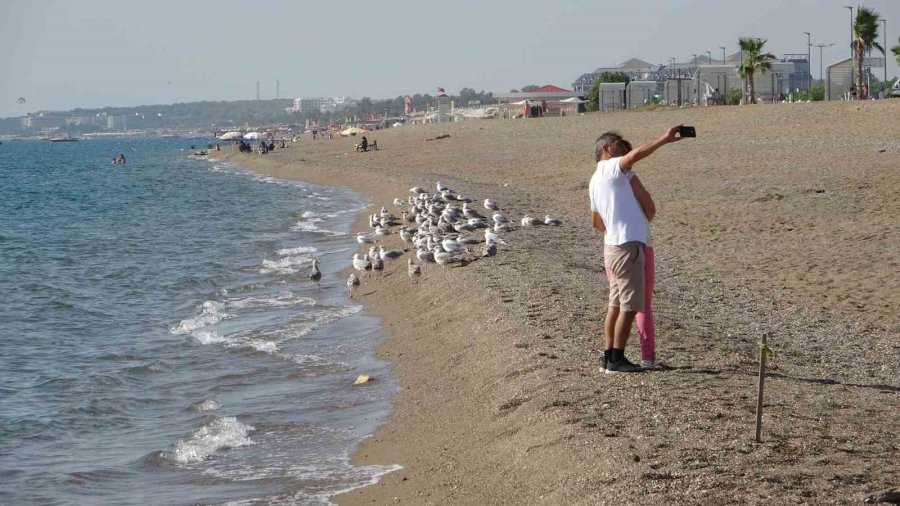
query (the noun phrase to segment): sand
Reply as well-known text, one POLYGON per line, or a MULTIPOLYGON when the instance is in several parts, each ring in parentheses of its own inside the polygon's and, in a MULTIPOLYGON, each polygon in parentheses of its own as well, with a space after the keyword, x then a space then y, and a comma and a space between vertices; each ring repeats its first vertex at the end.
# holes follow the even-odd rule
MULTIPOLYGON (((265 156, 227 152, 226 157, 253 170, 277 176, 350 187, 368 196, 376 210, 416 185, 432 188, 438 179, 479 202, 491 197, 513 216, 556 214, 565 225, 511 231, 496 257, 477 260, 462 268, 426 267, 420 281, 407 278, 405 258, 365 281, 359 292, 369 311, 380 316, 391 337, 377 348, 380 356, 392 360, 401 384, 389 421, 358 450, 356 462, 404 466, 372 486, 334 498, 340 504, 620 504, 643 503, 704 504, 738 503, 821 504, 860 502, 869 493, 899 485, 898 444, 900 401, 900 224, 900 102, 794 104, 594 114, 578 117, 483 121, 405 127, 368 134, 381 150, 355 154, 352 139, 305 140, 265 156), (660 210, 653 226, 657 265, 657 357, 672 367, 662 372, 622 376, 601 375, 597 369, 607 289, 602 269, 602 238, 590 228, 587 183, 594 168, 593 141, 601 132, 616 128, 636 145, 679 123, 696 125, 699 137, 667 146, 635 168, 660 210), (778 356, 767 380, 762 445, 754 442, 758 342, 764 332, 778 356)), ((627 355, 637 360, 637 340, 634 336, 627 355)), ((396 234, 385 241, 390 248, 402 245, 396 234)))

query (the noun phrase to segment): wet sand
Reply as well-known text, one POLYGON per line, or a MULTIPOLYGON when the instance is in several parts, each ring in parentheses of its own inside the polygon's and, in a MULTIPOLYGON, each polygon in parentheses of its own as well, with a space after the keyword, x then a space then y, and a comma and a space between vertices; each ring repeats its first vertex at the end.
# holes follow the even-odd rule
MULTIPOLYGON (((404 466, 375 485, 334 498, 341 504, 470 504, 737 503, 820 504, 858 502, 871 492, 899 485, 898 444, 900 401, 900 220, 900 143, 897 127, 900 102, 794 104, 620 113, 525 120, 486 120, 455 124, 411 126, 368 134, 381 150, 356 154, 354 139, 305 140, 265 156, 222 152, 231 160, 259 172, 325 184, 349 186, 399 214, 390 202, 416 185, 433 189, 437 179, 478 202, 494 198, 516 222, 525 214, 562 216, 563 227, 516 228, 494 258, 478 259, 459 269, 428 265, 418 282, 406 277, 406 259, 388 265, 383 276, 370 276, 357 293, 393 336, 379 346, 379 355, 392 361, 402 387, 389 422, 361 446, 356 462, 404 466), (602 131, 617 129, 636 145, 679 123, 696 125, 699 137, 667 146, 635 168, 659 207, 655 222, 657 354, 670 370, 621 377, 597 373, 606 296, 601 237, 590 228, 587 183, 594 169, 593 141, 602 131), (763 444, 754 443, 757 343, 764 332, 778 356, 767 380, 763 444)), ((637 360, 637 340, 634 334, 627 355, 637 360)), ((387 247, 401 247, 398 235, 386 239, 387 247)))

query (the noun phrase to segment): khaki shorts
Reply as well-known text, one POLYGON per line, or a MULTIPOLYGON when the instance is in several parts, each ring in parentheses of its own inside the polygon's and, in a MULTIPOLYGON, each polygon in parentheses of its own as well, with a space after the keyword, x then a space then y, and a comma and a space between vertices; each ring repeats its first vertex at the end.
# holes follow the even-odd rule
POLYGON ((604 246, 604 261, 610 290, 609 295, 609 307, 617 307, 627 312, 644 310, 645 294, 645 261, 644 244, 637 241, 631 241, 617 246, 608 245, 604 246))

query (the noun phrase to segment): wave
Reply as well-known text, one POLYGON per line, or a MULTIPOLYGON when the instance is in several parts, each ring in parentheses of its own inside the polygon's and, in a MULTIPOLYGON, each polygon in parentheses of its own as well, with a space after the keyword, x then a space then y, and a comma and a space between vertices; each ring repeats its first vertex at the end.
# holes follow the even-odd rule
POLYGON ((303 366, 309 373, 314 375, 323 370, 342 370, 349 369, 350 365, 340 362, 334 362, 314 354, 293 354, 281 352, 280 346, 283 342, 307 336, 320 327, 360 312, 363 306, 347 306, 345 307, 329 307, 300 314, 289 323, 270 327, 247 329, 225 336, 210 330, 202 330, 191 332, 191 336, 201 344, 221 344, 230 349, 247 349, 268 354, 303 366))
POLYGON ((276 252, 279 256, 302 255, 306 254, 311 255, 317 253, 318 249, 314 247, 306 246, 302 246, 298 247, 280 249, 276 252))
POLYGON ((234 417, 215 418, 213 421, 197 430, 186 438, 178 440, 173 444, 171 450, 165 451, 160 455, 165 459, 180 464, 189 464, 204 461, 222 449, 243 447, 254 443, 247 435, 256 429, 251 426, 243 424, 234 417))
POLYGON ((210 399, 206 399, 192 405, 190 409, 195 411, 202 412, 217 411, 221 406, 214 400, 210 399))
POLYGON ((201 314, 195 317, 182 320, 176 325, 169 329, 172 334, 188 334, 208 326, 213 325, 230 316, 224 310, 224 304, 216 301, 205 301, 202 307, 201 314))
POLYGON ((282 308, 284 307, 303 306, 313 306, 317 302, 313 299, 308 297, 300 297, 288 291, 268 296, 257 297, 253 296, 241 298, 230 298, 225 300, 225 304, 227 308, 248 309, 282 308))
POLYGON ((312 266, 312 258, 308 256, 285 256, 277 260, 270 260, 266 259, 262 261, 262 266, 259 270, 259 274, 272 274, 274 273, 288 275, 295 274, 301 270, 312 266))
POLYGON ((319 227, 319 226, 315 224, 321 221, 298 221, 292 228, 293 231, 303 232, 318 233, 334 236, 341 236, 348 235, 344 232, 334 231, 319 227))

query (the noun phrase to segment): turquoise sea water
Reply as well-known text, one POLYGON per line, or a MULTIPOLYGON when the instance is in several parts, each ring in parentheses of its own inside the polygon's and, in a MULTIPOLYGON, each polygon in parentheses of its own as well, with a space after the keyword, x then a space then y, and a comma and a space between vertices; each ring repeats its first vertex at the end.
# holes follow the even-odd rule
POLYGON ((347 190, 257 176, 225 163, 189 158, 189 146, 206 140, 167 139, 88 140, 79 143, 5 142, 0 146, 0 397, 0 504, 322 504, 331 493, 367 483, 393 468, 349 466, 349 456, 357 443, 383 420, 396 387, 385 364, 372 358, 373 344, 382 338, 377 321, 346 297, 345 281, 336 273, 347 266, 357 244, 349 233, 354 219, 367 203, 347 190), (324 275, 321 288, 306 279, 313 258, 319 258, 324 275), (362 372, 384 379, 361 388, 348 386, 362 372), (127 165, 111 165, 110 160, 121 152, 129 159, 127 165))

